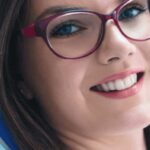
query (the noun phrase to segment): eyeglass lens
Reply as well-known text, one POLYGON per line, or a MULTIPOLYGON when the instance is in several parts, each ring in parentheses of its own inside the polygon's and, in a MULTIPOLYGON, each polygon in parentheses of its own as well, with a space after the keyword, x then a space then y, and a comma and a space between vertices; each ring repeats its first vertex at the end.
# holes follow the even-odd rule
MULTIPOLYGON (((70 12, 55 18, 54 20, 49 23, 46 31, 49 44, 53 50, 57 53, 62 56, 71 58, 78 57, 82 56, 90 52, 96 45, 103 30, 102 22, 101 18, 97 15, 93 13, 83 12, 70 12)), ((149 11, 147 2, 143 3, 128 3, 119 10, 117 18, 119 26, 124 35, 125 35, 130 38, 137 40, 144 40, 150 37, 149 26, 150 28, 150 13, 149 11)))

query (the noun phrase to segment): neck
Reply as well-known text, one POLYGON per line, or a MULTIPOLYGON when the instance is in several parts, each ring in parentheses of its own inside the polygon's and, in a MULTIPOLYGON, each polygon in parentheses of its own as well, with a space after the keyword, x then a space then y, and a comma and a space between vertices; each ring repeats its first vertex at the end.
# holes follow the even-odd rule
POLYGON ((133 149, 140 150, 146 150, 146 148, 144 136, 144 132, 142 130, 140 131, 136 131, 125 134, 112 136, 102 136, 98 138, 91 138, 84 136, 84 137, 80 135, 76 135, 71 133, 69 136, 69 134, 66 136, 61 137, 64 142, 68 147, 68 150, 104 150, 128 150, 135 150, 133 149))

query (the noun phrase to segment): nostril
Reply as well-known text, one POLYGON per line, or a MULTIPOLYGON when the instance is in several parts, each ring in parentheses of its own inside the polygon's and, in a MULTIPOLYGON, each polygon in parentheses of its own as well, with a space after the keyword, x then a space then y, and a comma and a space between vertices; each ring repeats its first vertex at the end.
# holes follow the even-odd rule
POLYGON ((120 59, 119 57, 114 57, 109 59, 108 60, 109 63, 116 61, 120 59))
MULTIPOLYGON (((113 57, 109 58, 107 62, 110 63, 120 60, 126 57, 124 56, 126 55, 122 56, 120 54, 120 57, 113 57)), ((126 56, 132 56, 133 54, 133 52, 131 52, 126 56)))
POLYGON ((133 52, 131 52, 130 51, 129 56, 133 55, 133 52))

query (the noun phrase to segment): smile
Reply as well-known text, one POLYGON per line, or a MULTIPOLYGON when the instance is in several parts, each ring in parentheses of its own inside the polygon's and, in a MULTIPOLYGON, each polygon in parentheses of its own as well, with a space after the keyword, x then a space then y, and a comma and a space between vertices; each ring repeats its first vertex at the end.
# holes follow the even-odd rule
POLYGON ((104 96, 117 99, 124 98, 128 98, 126 97, 132 96, 138 93, 140 90, 143 84, 144 78, 144 72, 129 73, 129 72, 127 73, 123 73, 115 75, 112 76, 105 79, 104 80, 101 84, 97 84, 97 85, 91 87, 90 90, 104 96), (114 77, 114 80, 110 80, 113 79, 114 77))

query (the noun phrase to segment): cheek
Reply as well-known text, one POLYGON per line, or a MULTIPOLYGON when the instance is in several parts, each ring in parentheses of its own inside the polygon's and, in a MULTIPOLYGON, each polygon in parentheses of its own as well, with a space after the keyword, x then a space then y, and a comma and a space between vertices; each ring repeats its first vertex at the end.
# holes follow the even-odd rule
POLYGON ((53 120, 56 120, 62 122, 67 119, 71 120, 72 117, 75 122, 81 122, 80 117, 83 112, 84 114, 85 106, 85 100, 82 95, 80 88, 82 83, 83 78, 84 78, 87 66, 87 63, 82 63, 79 59, 78 61, 74 60, 67 60, 61 59, 55 56, 47 47, 48 46, 44 46, 43 41, 39 40, 37 40, 37 42, 32 41, 31 43, 25 44, 25 50, 23 50, 22 55, 22 68, 24 68, 22 71, 25 79, 33 91, 38 100, 41 105, 51 118, 54 117, 53 120), (72 113, 76 111, 76 114, 72 113), (29 46, 27 48, 27 45, 31 45, 29 46))
POLYGON ((143 96, 144 94, 145 96, 146 97, 149 104, 150 104, 149 98, 150 96, 150 91, 149 93, 150 85, 150 40, 149 40, 145 42, 138 43, 139 49, 142 51, 140 51, 145 61, 146 66, 147 68, 146 67, 147 71, 146 69, 145 80, 145 84, 143 92, 143 96))
POLYGON ((143 56, 145 60, 148 64, 148 67, 150 67, 150 40, 143 42, 138 42, 137 44, 138 48, 143 56))
POLYGON ((46 90, 50 89, 50 91, 54 90, 60 93, 60 94, 65 92, 63 91, 74 90, 79 89, 80 83, 81 82, 85 71, 86 66, 85 62, 83 65, 79 62, 81 61, 71 60, 67 60, 59 58, 53 54, 45 44, 43 44, 43 41, 39 40, 25 43, 26 46, 24 48, 20 55, 21 61, 22 74, 29 84, 29 85, 34 86, 34 88, 38 90, 39 86, 40 87, 40 91, 46 87, 50 87, 46 90), (43 85, 43 87, 42 87, 38 85, 43 85))
MULTIPOLYGON (((126 102, 126 101, 118 103, 107 101, 103 98, 93 94, 93 95, 88 91, 90 86, 93 85, 94 81, 101 78, 100 76, 97 76, 97 71, 101 69, 100 66, 93 63, 95 59, 94 55, 90 58, 82 60, 67 60, 61 59, 57 57, 49 50, 45 44, 41 39, 34 41, 30 40, 31 44, 30 42, 25 43, 25 48, 21 54, 21 58, 22 70, 24 78, 29 85, 33 91, 37 99, 41 105, 44 109, 50 119, 56 127, 61 128, 67 128, 69 129, 75 127, 78 129, 83 129, 87 131, 91 130, 91 133, 93 133, 93 128, 95 129, 95 133, 97 133, 97 129, 101 128, 101 131, 107 131, 105 129, 114 129, 122 126, 122 122, 126 124, 129 118, 130 114, 125 111, 134 106, 139 102, 136 100, 134 100, 126 102), (118 117, 115 115, 119 113, 118 117)), ((144 56, 142 58, 146 63, 148 67, 150 63, 150 54, 149 52, 150 42, 145 42, 148 44, 142 44, 142 43, 138 45, 139 53, 144 56)), ((138 109, 132 114, 136 114, 138 117, 138 109)), ((132 118, 131 121, 132 124, 132 118)))

